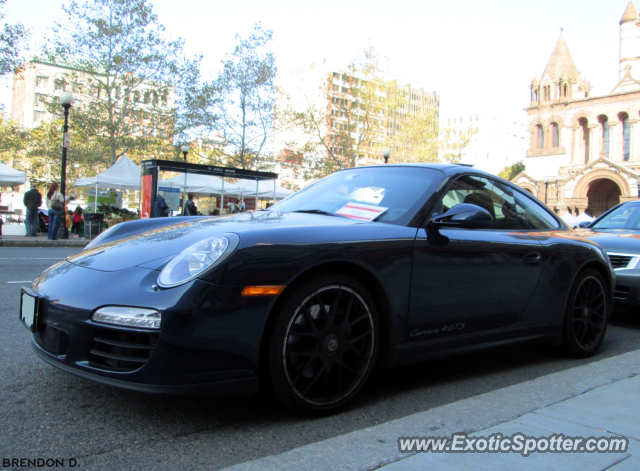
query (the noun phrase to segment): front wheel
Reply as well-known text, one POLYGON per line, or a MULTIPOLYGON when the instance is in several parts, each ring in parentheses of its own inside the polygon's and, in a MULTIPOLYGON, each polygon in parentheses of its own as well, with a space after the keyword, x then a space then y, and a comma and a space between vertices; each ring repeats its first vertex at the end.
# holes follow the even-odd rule
POLYGON ((587 269, 579 274, 571 290, 566 310, 565 317, 563 339, 563 348, 573 356, 584 358, 593 355, 602 343, 606 330, 610 305, 604 279, 600 273, 593 269, 587 269))
POLYGON ((285 302, 279 312, 268 345, 268 371, 271 387, 277 399, 287 408, 295 411, 318 412, 329 412, 341 406, 354 397, 366 381, 374 365, 379 342, 377 315, 374 304, 364 287, 350 277, 339 275, 318 277, 299 287, 285 302))

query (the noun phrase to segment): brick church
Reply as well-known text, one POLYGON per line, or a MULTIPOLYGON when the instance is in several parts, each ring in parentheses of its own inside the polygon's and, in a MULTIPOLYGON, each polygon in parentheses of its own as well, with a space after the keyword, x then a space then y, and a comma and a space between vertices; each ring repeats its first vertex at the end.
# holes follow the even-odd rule
POLYGON ((585 212, 594 218, 620 202, 639 198, 640 183, 640 79, 640 20, 638 12, 630 0, 620 22, 620 45, 619 82, 607 96, 590 96, 591 86, 582 76, 575 64, 562 32, 541 78, 534 78, 531 84, 531 103, 527 109, 530 147, 526 154, 524 171, 513 179, 519 186, 535 195, 560 215, 570 213, 576 216, 585 212))

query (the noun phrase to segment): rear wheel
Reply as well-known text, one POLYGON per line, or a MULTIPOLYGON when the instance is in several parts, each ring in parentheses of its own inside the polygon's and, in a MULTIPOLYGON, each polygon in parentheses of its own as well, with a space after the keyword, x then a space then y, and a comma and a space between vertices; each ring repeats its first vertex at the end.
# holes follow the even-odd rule
POLYGON ((604 279, 600 273, 593 269, 586 269, 578 276, 571 290, 566 310, 563 337, 563 345, 566 351, 572 355, 579 357, 588 357, 595 353, 601 344, 605 335, 609 313, 609 305, 607 291, 604 279))
POLYGON ((271 387, 277 399, 287 408, 298 411, 317 412, 328 412, 340 407, 354 397, 366 381, 374 365, 379 342, 379 334, 375 307, 368 293, 356 280, 346 276, 335 275, 317 278, 302 285, 287 299, 280 310, 269 340, 268 353, 268 371, 271 387))

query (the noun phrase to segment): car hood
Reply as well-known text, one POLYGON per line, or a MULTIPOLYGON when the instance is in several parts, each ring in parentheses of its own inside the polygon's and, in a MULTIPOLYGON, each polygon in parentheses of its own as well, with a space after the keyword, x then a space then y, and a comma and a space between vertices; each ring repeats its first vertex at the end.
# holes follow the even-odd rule
POLYGON ((300 240, 293 238, 297 228, 319 235, 331 233, 331 228, 348 226, 377 225, 382 223, 364 222, 342 217, 302 213, 286 213, 270 211, 260 211, 219 218, 202 218, 143 232, 121 239, 96 246, 67 258, 73 264, 101 271, 116 271, 135 266, 142 266, 153 269, 159 268, 181 251, 203 239, 227 233, 234 233, 240 236, 241 241, 239 248, 243 248, 243 238, 253 244, 259 243, 260 235, 278 231, 293 241, 300 240))
POLYGON ((636 230, 622 229, 583 229, 575 232, 580 236, 591 240, 602 246, 606 252, 640 254, 640 231, 636 230))

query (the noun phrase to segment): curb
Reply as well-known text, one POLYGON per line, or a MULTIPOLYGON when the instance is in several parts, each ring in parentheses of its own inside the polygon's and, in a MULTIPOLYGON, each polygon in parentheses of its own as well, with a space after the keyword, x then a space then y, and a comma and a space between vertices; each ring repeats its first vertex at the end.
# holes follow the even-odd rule
POLYGON ((89 244, 91 240, 51 240, 15 240, 7 239, 9 240, 2 239, 0 242, 0 247, 84 247, 89 244))
POLYGON ((376 469, 410 457, 398 451, 398 436, 414 437, 435 435, 448 436, 455 432, 472 433, 511 421, 521 416, 580 395, 592 390, 640 374, 640 349, 524 382, 381 424, 299 447, 285 452, 238 464, 224 469, 224 471, 278 471, 284 469, 295 469, 299 471, 313 471, 328 469, 339 471, 367 471, 376 469))

